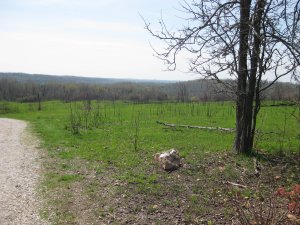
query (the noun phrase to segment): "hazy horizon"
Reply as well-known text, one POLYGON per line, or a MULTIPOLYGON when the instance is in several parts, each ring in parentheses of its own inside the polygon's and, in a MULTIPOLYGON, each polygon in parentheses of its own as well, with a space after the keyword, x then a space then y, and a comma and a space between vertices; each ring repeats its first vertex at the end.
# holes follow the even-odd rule
POLYGON ((191 81, 199 79, 197 78, 188 80, 184 80, 164 79, 158 79, 152 78, 154 79, 148 78, 134 78, 118 76, 113 77, 105 76, 101 76, 97 75, 93 76, 84 76, 76 74, 51 74, 35 73, 19 72, 21 71, 14 72, 0 71, 0 76, 1 74, 5 74, 18 75, 16 74, 24 75, 22 74, 26 75, 35 76, 35 75, 40 76, 46 76, 69 77, 88 78, 92 78, 90 79, 96 78, 103 79, 107 79, 126 80, 143 80, 148 81, 146 80, 153 81, 168 81, 172 82, 191 81))
POLYGON ((178 2, 170 0, 160 1, 156 0, 152 1, 130 0, 125 1, 107 0, 98 1, 94 0, 46 0, 42 1, 36 0, 12 0, 8 1, 0 0, 0 43, 1 53, 0 71, 7 72, 18 72, 34 74, 67 75, 94 77, 166 80, 195 80, 199 76, 188 73, 184 63, 174 72, 167 71, 163 62, 156 58, 149 42, 159 48, 162 44, 154 40, 144 28, 144 23, 141 15, 152 23, 154 27, 158 25, 158 21, 162 16, 169 20, 171 26, 175 24, 179 6, 178 2))
MULTIPOLYGON (((185 81, 201 78, 198 74, 188 73, 187 63, 187 55, 181 54, 178 60, 176 71, 166 71, 166 65, 155 56, 151 45, 157 49, 163 50, 163 43, 155 39, 144 29, 145 24, 142 17, 149 21, 154 32, 159 31, 159 20, 163 17, 168 27, 173 28, 178 27, 183 21, 184 14, 180 10, 180 1, 166 0, 162 1, 130 0, 123 1, 111 0, 29 0, 0 0, 0 71, 7 72, 17 72, 33 74, 65 75, 89 77, 128 79, 171 80, 185 81)), ((280 81, 291 81, 287 75, 280 81)), ((224 74, 221 78, 233 78, 224 74)), ((269 74, 266 78, 273 76, 269 74)))

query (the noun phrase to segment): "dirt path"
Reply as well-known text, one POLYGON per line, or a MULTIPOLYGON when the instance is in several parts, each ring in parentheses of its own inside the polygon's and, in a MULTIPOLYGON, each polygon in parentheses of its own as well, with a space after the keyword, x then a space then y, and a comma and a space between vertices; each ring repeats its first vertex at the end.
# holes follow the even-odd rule
POLYGON ((8 119, 4 119, 0 118, 0 225, 37 225, 48 224, 40 219, 39 210, 41 204, 38 200, 36 191, 39 179, 40 165, 41 158, 37 149, 37 140, 28 133, 27 128, 27 123, 23 121, 8 119))

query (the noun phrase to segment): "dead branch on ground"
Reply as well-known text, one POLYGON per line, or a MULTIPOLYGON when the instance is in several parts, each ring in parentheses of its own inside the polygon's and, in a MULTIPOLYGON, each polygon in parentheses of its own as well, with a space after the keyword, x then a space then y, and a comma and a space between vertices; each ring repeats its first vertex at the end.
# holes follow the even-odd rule
POLYGON ((197 126, 191 125, 172 124, 159 121, 157 121, 157 123, 165 126, 172 127, 190 128, 199 129, 211 130, 215 130, 225 132, 230 132, 230 133, 235 131, 235 129, 231 128, 214 127, 197 126))

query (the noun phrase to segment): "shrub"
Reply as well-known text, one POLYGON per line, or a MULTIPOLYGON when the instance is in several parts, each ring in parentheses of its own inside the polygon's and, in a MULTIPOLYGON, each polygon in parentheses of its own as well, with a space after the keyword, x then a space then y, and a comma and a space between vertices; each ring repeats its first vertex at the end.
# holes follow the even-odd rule
POLYGON ((278 189, 276 194, 281 197, 285 198, 289 200, 288 209, 289 211, 295 215, 300 216, 300 184, 296 184, 290 192, 288 192, 282 187, 278 189))
POLYGON ((262 198, 257 198, 248 200, 244 203, 240 201, 236 202, 235 206, 237 211, 237 220, 232 224, 239 225, 278 225, 289 224, 287 218, 287 214, 286 210, 283 210, 281 204, 278 200, 276 195, 273 195, 266 199, 262 198))

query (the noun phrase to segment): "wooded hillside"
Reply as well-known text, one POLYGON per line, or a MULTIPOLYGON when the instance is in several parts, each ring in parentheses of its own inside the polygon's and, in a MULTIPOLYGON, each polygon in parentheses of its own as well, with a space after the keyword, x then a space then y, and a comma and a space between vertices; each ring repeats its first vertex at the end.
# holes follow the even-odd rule
MULTIPOLYGON (((164 81, 114 79, 102 78, 90 78, 70 76, 33 75, 18 73, 0 73, 0 100, 26 102, 31 102, 38 101, 39 97, 42 100, 58 100, 69 101, 90 99, 109 100, 127 100, 137 102, 162 101, 177 101, 181 102, 194 101, 218 101, 233 100, 232 94, 225 91, 222 85, 212 80, 197 80, 184 82, 164 81)), ((267 100, 290 100, 297 99, 298 93, 298 89, 297 85, 290 83, 280 83, 280 82, 264 93, 263 97, 267 100)), ((233 80, 228 80, 227 83, 235 84, 233 80)))

